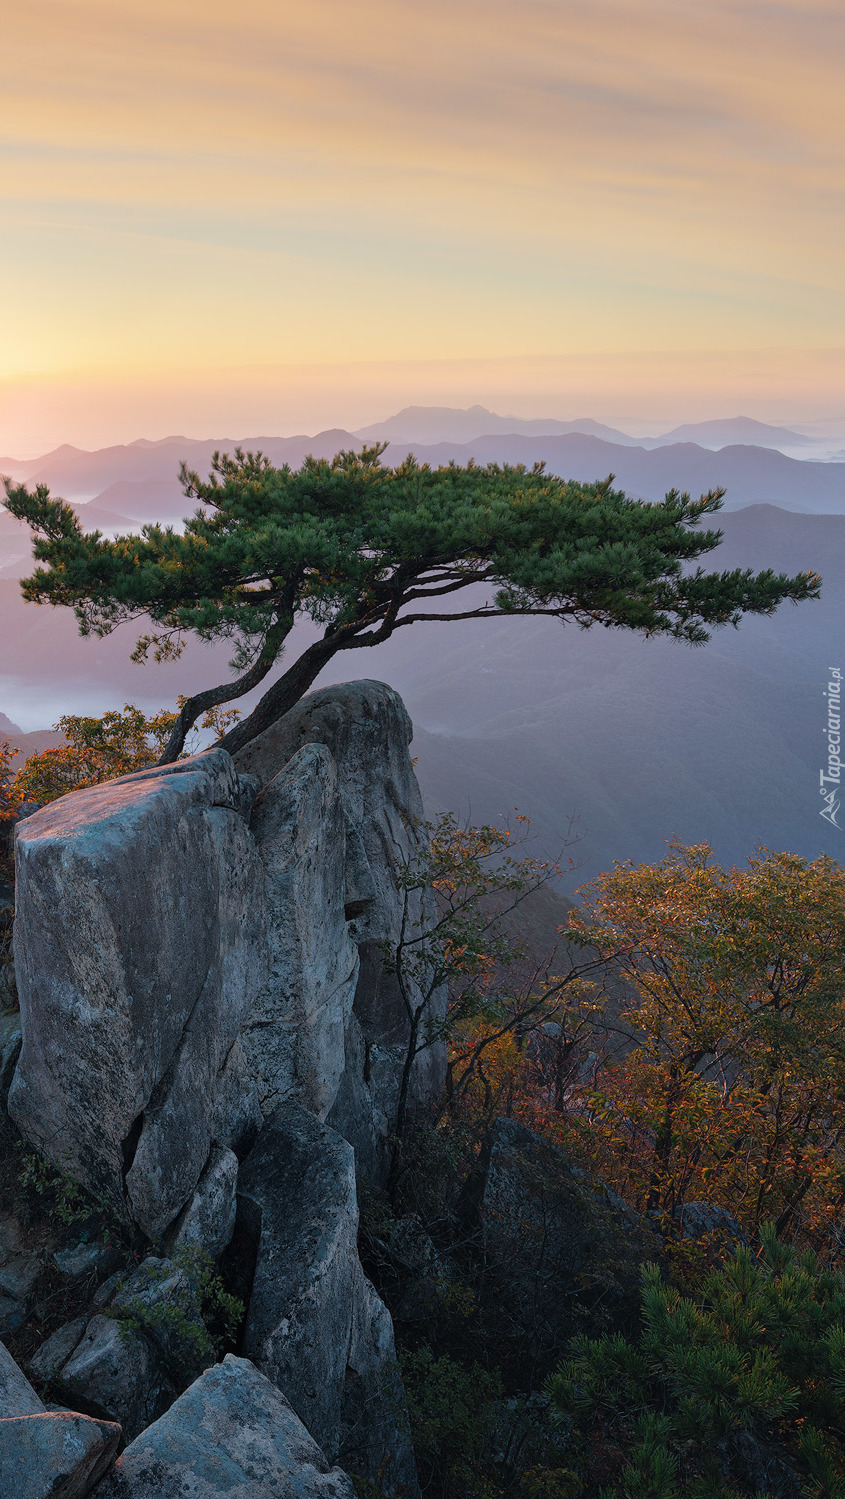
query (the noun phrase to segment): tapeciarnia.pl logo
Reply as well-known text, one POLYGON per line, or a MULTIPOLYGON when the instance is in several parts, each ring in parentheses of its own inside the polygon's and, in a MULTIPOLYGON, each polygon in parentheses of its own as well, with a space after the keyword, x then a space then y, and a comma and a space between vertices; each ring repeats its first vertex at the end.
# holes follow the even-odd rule
POLYGON ((827 736, 827 770, 820 769, 820 794, 824 802, 819 814, 840 830, 843 825, 837 820, 840 809, 839 793, 842 765, 840 757, 841 739, 841 694, 842 674, 840 669, 828 667, 830 677, 825 692, 827 707, 827 725, 824 731, 827 736))

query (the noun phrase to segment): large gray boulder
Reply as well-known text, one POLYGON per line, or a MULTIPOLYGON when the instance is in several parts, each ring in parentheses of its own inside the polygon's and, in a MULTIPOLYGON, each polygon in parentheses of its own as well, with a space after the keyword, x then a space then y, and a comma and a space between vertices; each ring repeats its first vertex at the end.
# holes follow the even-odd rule
POLYGON ((72 1412, 49 1412, 5 1347, 0 1342, 0 1495, 21 1499, 82 1499, 110 1465, 116 1453, 121 1434, 120 1426, 72 1412))
POLYGON ((733 1244, 748 1246, 749 1241, 739 1221, 722 1206, 705 1201, 681 1204, 675 1211, 675 1217, 682 1239, 700 1240, 711 1239, 721 1243, 727 1247, 733 1244))
POLYGON ((45 1411, 45 1406, 3 1343, 0 1341, 0 1418, 27 1416, 45 1411))
POLYGON ((131 1440, 169 1407, 177 1392, 150 1341, 142 1335, 127 1332, 116 1319, 98 1314, 89 1321, 83 1335, 62 1367, 51 1369, 51 1382, 62 1402, 100 1419, 121 1424, 127 1440, 131 1440))
POLYGON ((345 911, 345 820, 333 755, 322 745, 307 745, 264 787, 253 808, 251 826, 265 870, 270 958, 270 978, 253 1005, 242 1035, 265 1115, 286 1099, 295 1099, 322 1119, 335 1102, 345 1065, 345 1035, 351 1016, 359 966, 358 951, 349 934, 345 911))
POLYGON ((353 1150, 346 1140, 295 1103, 278 1106, 239 1173, 239 1222, 256 1247, 256 1267, 243 1336, 243 1351, 285 1394, 298 1415, 328 1457, 345 1465, 349 1453, 359 1474, 382 1483, 385 1494, 416 1494, 417 1484, 389 1313, 365 1278, 357 1253, 358 1214, 353 1150))
POLYGON ((346 1474, 330 1465, 281 1392, 246 1359, 229 1355, 218 1365, 205 1371, 163 1416, 130 1444, 97 1492, 97 1499, 198 1499, 354 1499, 354 1488, 346 1474))
POLYGON ((266 968, 263 870, 245 819, 256 785, 239 777, 228 754, 218 750, 68 795, 26 818, 16 830, 17 902, 15 957, 24 1043, 9 1095, 9 1111, 24 1135, 61 1169, 111 1203, 151 1238, 164 1231, 193 1193, 208 1157, 213 1136, 222 1132, 218 1094, 245 1016, 264 981, 266 968))
POLYGON ((40 1382, 48 1382, 52 1385, 58 1372, 68 1361, 85 1334, 90 1319, 85 1315, 61 1326, 41 1344, 29 1360, 28 1369, 40 1382))
MULTIPOLYGON (((338 795, 345 815, 344 836, 334 835, 335 865, 343 870, 348 931, 360 954, 360 970, 344 1041, 345 1065, 328 1121, 355 1146, 359 1176, 383 1177, 388 1165, 387 1139, 393 1126, 408 1037, 407 1018, 399 988, 384 958, 384 948, 396 945, 404 915, 409 927, 418 927, 433 918, 432 896, 412 896, 407 913, 396 877, 422 854, 426 844, 422 801, 409 751, 413 728, 399 694, 383 683, 365 680, 314 691, 234 757, 239 769, 255 775, 266 788, 305 746, 326 746, 336 766, 338 795)), ((411 1077, 410 1111, 424 1111, 441 1093, 445 1076, 445 1050, 439 1043, 419 1054, 411 1077)), ((438 1018, 446 1005, 445 990, 432 1006, 432 1018, 438 1018)), ((344 941, 339 923, 335 926, 336 941, 344 941)), ((337 912, 337 896, 333 894, 329 909, 337 912)))
POLYGON ((579 1302, 600 1303, 617 1320, 639 1305, 639 1269, 644 1260, 658 1257, 659 1242, 644 1221, 604 1184, 574 1163, 555 1144, 513 1119, 497 1119, 461 1205, 479 1230, 486 1264, 485 1302, 488 1315, 504 1324, 506 1335, 514 1338, 527 1358, 535 1362, 562 1349, 565 1338, 578 1328, 579 1302))
POLYGON ((119 1422, 129 1441, 166 1410, 180 1389, 196 1376, 205 1360, 206 1347, 194 1281, 189 1271, 168 1259, 147 1257, 127 1280, 115 1276, 113 1285, 101 1287, 101 1310, 80 1327, 78 1321, 58 1330, 36 1354, 30 1366, 34 1373, 49 1378, 52 1386, 68 1405, 104 1419, 119 1422))
POLYGON ((83 1499, 112 1464, 121 1438, 120 1426, 70 1411, 54 1411, 0 1420, 0 1492, 12 1499, 83 1499))

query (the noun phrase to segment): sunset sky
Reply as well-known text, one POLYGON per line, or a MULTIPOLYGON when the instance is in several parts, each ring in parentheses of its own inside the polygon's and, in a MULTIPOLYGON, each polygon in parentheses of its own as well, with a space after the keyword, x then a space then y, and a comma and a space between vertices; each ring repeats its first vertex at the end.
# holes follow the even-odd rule
POLYGON ((0 453, 25 456, 66 440, 88 445, 142 436, 283 433, 370 422, 412 401, 462 405, 479 402, 523 415, 590 416, 634 426, 744 412, 766 419, 845 424, 845 86, 845 5, 836 0, 367 0, 242 0, 28 0, 4 13, 0 331, 0 453))

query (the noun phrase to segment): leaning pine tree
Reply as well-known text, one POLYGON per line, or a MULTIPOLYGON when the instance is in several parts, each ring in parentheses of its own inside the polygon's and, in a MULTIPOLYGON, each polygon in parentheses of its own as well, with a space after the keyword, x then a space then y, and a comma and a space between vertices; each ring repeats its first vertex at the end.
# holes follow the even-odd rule
POLYGON ((199 715, 248 693, 271 675, 297 618, 308 616, 322 632, 270 685, 252 712, 219 741, 230 752, 241 748, 293 706, 337 652, 379 644, 410 624, 522 614, 665 635, 696 645, 708 639, 708 627, 737 623, 745 613, 771 614, 782 601, 818 597, 820 578, 810 571, 793 577, 742 570, 708 573, 689 564, 718 545, 722 532, 697 528, 702 517, 719 510, 724 491, 715 490, 696 500, 672 490, 660 504, 631 500, 606 481, 587 485, 550 476, 542 466, 420 466, 411 455, 394 469, 380 462, 384 444, 322 460, 308 458, 299 470, 275 467, 261 454, 215 455, 209 481, 182 467, 185 497, 202 503, 180 533, 154 524, 113 541, 83 530, 75 512, 41 485, 31 492, 6 480, 7 509, 35 531, 36 572, 21 583, 25 599, 74 607, 82 633, 104 636, 129 619, 151 620, 155 629, 138 640, 133 659, 174 659, 191 633, 206 641, 232 639, 236 677, 186 700, 159 763, 174 761, 199 715))

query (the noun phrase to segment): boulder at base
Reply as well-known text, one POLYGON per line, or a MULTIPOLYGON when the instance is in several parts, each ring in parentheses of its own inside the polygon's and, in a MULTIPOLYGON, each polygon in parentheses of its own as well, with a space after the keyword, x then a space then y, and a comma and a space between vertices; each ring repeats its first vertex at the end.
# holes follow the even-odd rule
POLYGON ((27 1416, 45 1411, 45 1407, 26 1377, 2 1342, 0 1342, 0 1418, 27 1416))
POLYGON ((121 1427, 70 1411, 52 1411, 0 1420, 0 1492, 9 1499, 83 1499, 112 1464, 121 1438, 121 1427))
POLYGON ((247 1360, 228 1354, 223 1363, 206 1370, 164 1415, 130 1444, 97 1492, 97 1499, 175 1499, 179 1494, 195 1499, 355 1499, 352 1483, 340 1469, 331 1467, 281 1392, 247 1360))
POLYGON ((386 1495, 416 1495, 418 1488, 390 1316, 364 1275, 357 1253, 358 1216, 353 1149, 344 1139, 295 1103, 277 1108, 241 1169, 238 1186, 240 1224, 256 1246, 256 1268, 243 1337, 243 1350, 285 1395, 313 1437, 330 1457, 362 1475, 379 1483, 386 1495))
POLYGON ((94 1299, 101 1309, 80 1330, 78 1321, 58 1330, 38 1352, 29 1367, 43 1378, 48 1373, 59 1396, 70 1406, 121 1424, 126 1440, 131 1440, 167 1409, 179 1389, 197 1376, 208 1356, 208 1345, 197 1340, 202 1328, 192 1269, 166 1259, 147 1257, 126 1281, 118 1275, 102 1286, 94 1299))
POLYGON ((229 754, 217 749, 174 764, 125 777, 65 796, 19 823, 16 840, 17 898, 15 957, 23 1036, 22 1050, 9 1095, 8 1109, 21 1130, 57 1167, 112 1204, 151 1238, 163 1233, 193 1193, 209 1155, 212 1136, 219 1133, 217 1095, 244 1017, 264 980, 266 968, 263 871, 243 814, 254 796, 255 784, 238 777, 229 754))

